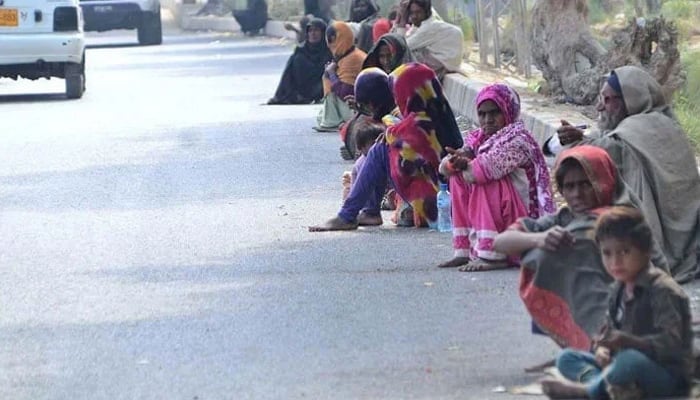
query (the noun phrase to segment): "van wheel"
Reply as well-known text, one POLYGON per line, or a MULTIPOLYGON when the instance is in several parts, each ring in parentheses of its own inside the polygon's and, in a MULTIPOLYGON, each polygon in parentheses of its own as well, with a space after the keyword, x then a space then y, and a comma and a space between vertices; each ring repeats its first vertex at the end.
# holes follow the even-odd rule
POLYGON ((162 27, 160 10, 157 12, 146 12, 142 13, 141 22, 137 30, 138 41, 140 45, 158 45, 162 43, 162 27))
POLYGON ((65 82, 67 99, 77 99, 81 98, 85 90, 85 77, 84 66, 81 64, 68 64, 65 69, 65 82))

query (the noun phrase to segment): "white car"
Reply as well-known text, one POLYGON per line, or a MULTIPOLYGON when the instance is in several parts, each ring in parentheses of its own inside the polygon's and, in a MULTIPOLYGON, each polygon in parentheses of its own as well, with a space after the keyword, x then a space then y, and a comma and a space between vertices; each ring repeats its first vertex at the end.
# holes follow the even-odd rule
POLYGON ((136 29, 139 45, 157 45, 162 43, 162 26, 159 0, 80 0, 85 20, 85 31, 105 31, 119 29, 136 29))
POLYGON ((0 78, 5 77, 15 79, 19 77, 33 80, 54 77, 65 78, 66 94, 71 99, 82 97, 85 89, 85 44, 82 15, 78 0, 0 0, 0 78))

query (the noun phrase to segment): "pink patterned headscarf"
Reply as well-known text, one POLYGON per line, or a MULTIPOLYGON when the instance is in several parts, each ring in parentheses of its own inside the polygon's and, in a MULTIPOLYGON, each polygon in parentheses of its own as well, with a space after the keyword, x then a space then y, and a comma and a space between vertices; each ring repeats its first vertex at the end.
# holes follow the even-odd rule
POLYGON ((507 85, 498 83, 486 86, 482 89, 477 96, 476 101, 476 109, 485 101, 490 100, 496 103, 505 118, 506 125, 510 125, 518 120, 520 116, 520 98, 517 92, 507 85))

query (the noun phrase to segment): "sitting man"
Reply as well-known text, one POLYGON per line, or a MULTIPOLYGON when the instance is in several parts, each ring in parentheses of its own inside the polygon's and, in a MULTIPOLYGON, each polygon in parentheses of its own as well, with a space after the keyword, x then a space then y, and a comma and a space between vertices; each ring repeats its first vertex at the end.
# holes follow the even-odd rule
POLYGON ((694 278, 698 271, 698 246, 700 242, 700 177, 692 147, 661 92, 661 87, 654 78, 641 68, 634 66, 625 66, 613 70, 602 88, 597 107, 599 114, 599 133, 584 136, 583 131, 563 121, 556 138, 550 138, 545 145, 545 154, 551 153, 557 141, 566 146, 580 144, 591 144, 605 149, 619 169, 621 178, 628 186, 639 204, 666 259, 670 272, 677 281, 684 282, 694 278))
POLYGON ((411 0, 406 3, 406 8, 400 8, 396 32, 401 32, 401 28, 409 21, 412 26, 406 33, 407 44, 417 61, 427 65, 433 70, 441 81, 446 73, 459 71, 463 57, 463 35, 460 28, 441 20, 434 12, 431 5, 431 0, 411 0))

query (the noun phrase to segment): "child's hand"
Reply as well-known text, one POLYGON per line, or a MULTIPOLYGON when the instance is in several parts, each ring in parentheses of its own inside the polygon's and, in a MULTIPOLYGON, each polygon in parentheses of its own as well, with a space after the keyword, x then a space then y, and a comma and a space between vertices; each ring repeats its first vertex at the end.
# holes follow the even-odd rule
POLYGON ((622 331, 614 329, 611 329, 605 333, 605 334, 597 343, 601 346, 606 347, 613 351, 616 351, 623 348, 631 347, 633 346, 629 346, 629 338, 628 334, 622 331))
POLYGON ((602 346, 598 346, 595 351, 595 360, 598 365, 601 369, 605 367, 610 364, 611 358, 611 352, 609 348, 602 346))
POLYGON ((561 248, 572 245, 575 241, 575 239, 570 232, 559 226, 554 226, 541 234, 538 243, 537 247, 546 250, 554 252, 559 250, 561 248))

